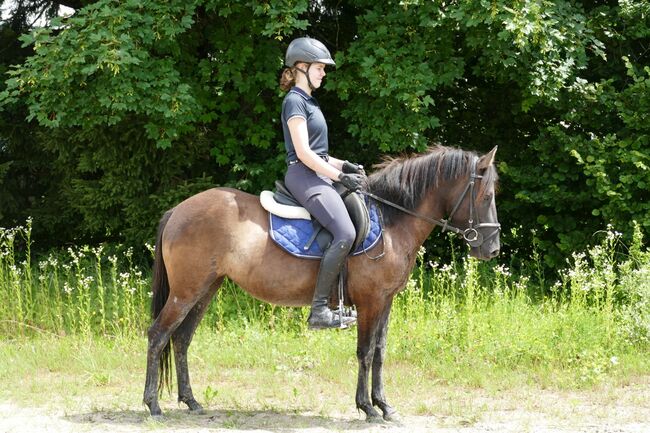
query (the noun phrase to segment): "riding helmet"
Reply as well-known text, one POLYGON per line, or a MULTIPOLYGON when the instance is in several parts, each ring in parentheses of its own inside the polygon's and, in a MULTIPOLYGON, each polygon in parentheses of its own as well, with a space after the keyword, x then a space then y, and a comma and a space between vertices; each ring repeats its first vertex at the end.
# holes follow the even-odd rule
POLYGON ((316 62, 328 65, 336 65, 330 53, 323 43, 315 39, 307 37, 302 37, 293 40, 289 45, 286 52, 285 61, 285 65, 288 67, 293 67, 297 62, 312 63, 316 62))

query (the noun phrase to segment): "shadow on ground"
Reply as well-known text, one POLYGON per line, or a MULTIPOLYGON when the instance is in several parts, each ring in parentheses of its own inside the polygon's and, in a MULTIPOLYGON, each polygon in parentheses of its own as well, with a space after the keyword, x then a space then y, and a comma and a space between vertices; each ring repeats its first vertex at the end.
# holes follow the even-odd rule
MULTIPOLYGON (((174 410, 166 410, 164 417, 157 419, 150 417, 145 411, 123 410, 110 411, 106 410, 65 416, 65 419, 70 422, 87 425, 95 425, 99 424, 119 426, 146 426, 175 429, 200 428, 206 430, 215 429, 284 431, 303 428, 343 431, 365 430, 374 425, 365 421, 365 415, 361 414, 358 419, 350 418, 337 418, 294 412, 241 410, 237 409, 229 410, 206 410, 201 414, 190 413, 184 408, 174 410)), ((385 423, 388 425, 399 426, 399 423, 385 423)))

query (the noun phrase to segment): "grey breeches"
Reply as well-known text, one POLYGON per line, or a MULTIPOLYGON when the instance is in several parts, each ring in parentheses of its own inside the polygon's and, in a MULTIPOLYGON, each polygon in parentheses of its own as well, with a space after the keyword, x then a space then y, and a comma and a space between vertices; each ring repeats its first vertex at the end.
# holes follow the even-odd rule
POLYGON ((285 177, 285 184, 291 193, 333 236, 332 245, 342 241, 347 243, 351 247, 354 242, 356 234, 355 229, 346 209, 342 199, 332 186, 332 181, 320 176, 300 162, 288 167, 285 177))

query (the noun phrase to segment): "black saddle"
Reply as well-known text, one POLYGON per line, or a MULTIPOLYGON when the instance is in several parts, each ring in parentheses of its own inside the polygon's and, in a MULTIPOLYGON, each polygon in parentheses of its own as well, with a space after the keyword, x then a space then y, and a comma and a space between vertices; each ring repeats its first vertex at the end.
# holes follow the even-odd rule
MULTIPOLYGON (((360 195, 347 189, 341 184, 336 182, 332 185, 342 198, 355 228, 356 232, 356 237, 351 251, 355 251, 364 241, 368 235, 370 228, 370 219, 368 210, 365 202, 360 195)), ((333 237, 317 220, 312 217, 312 223, 314 227, 314 233, 308 242, 308 246, 315 240, 323 251, 329 246, 333 237)), ((275 184, 274 198, 276 202, 285 205, 302 207, 302 205, 297 201, 286 187, 283 181, 277 180, 275 184)))

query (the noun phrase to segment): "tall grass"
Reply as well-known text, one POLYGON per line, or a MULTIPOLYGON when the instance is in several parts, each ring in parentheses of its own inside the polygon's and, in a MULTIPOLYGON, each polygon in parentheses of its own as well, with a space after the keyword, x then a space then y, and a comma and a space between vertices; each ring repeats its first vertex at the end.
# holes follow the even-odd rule
POLYGON ((31 219, 26 225, 10 229, 0 229, 0 325, 0 336, 11 338, 39 333, 49 333, 58 335, 75 334, 90 335, 94 334, 115 335, 139 334, 148 325, 149 297, 149 277, 134 265, 132 249, 118 249, 107 255, 104 246, 69 248, 64 252, 51 254, 34 263, 30 255, 31 235, 31 219), (16 245, 21 245, 25 251, 16 251, 16 245))
MULTIPOLYGON (((530 272, 516 275, 506 266, 467 258, 456 259, 450 264, 426 263, 423 249, 405 290, 396 296, 390 323, 388 354, 393 362, 406 363, 440 380, 476 386, 507 386, 509 381, 525 381, 547 386, 589 385, 616 374, 647 374, 650 367, 647 354, 650 347, 650 252, 644 248, 640 230, 636 229, 632 244, 627 248, 612 227, 600 234, 602 241, 590 249, 572 256, 557 282, 549 284, 539 265, 540 253, 531 258, 530 272)), ((149 325, 149 271, 135 266, 130 249, 80 246, 39 259, 30 256, 31 224, 29 220, 26 226, 0 230, 0 339, 30 337, 38 334, 137 337, 144 336, 149 325)), ((254 300, 227 280, 210 306, 201 327, 210 331, 255 332, 259 330, 291 340, 303 340, 310 334, 305 325, 307 309, 277 307, 254 300)), ((349 344, 354 334, 330 333, 327 338, 349 344)))

